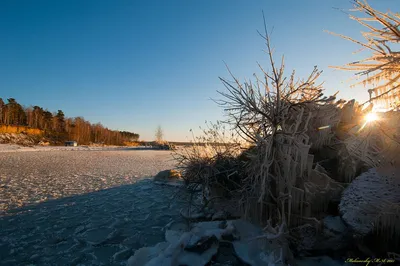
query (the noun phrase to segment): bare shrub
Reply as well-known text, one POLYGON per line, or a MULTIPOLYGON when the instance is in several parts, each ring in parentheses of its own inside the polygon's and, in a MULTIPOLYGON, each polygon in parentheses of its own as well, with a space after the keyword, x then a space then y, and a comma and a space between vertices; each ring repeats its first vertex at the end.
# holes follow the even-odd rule
MULTIPOLYGON (((256 82, 241 82, 230 72, 233 82, 220 78, 227 92, 219 92, 223 99, 216 101, 225 111, 228 117, 224 124, 218 123, 204 131, 205 137, 198 139, 190 149, 175 155, 182 169, 183 178, 191 185, 201 186, 204 196, 221 186, 223 190, 213 194, 224 198, 233 197, 239 204, 243 217, 264 226, 266 234, 260 238, 279 243, 280 251, 276 251, 277 261, 291 260, 292 256, 288 247, 288 226, 297 225, 306 221, 316 221, 316 226, 321 225, 312 216, 327 210, 327 202, 342 191, 343 187, 326 175, 321 167, 313 169, 313 157, 310 153, 310 148, 318 149, 332 142, 335 128, 341 120, 341 101, 335 102, 335 96, 323 97, 322 84, 316 83, 321 73, 316 66, 307 79, 296 80, 294 71, 288 79, 284 74, 284 58, 278 68, 275 63, 267 29, 262 36, 266 43, 271 72, 267 72, 259 65, 264 76, 262 79, 255 76, 256 82), (239 138, 251 146, 245 152, 240 152, 239 146, 224 142, 219 130, 222 125, 232 127, 231 135, 239 138)), ((239 139, 233 143, 240 143, 239 139)))
POLYGON ((214 123, 206 122, 206 129, 202 129, 202 135, 197 137, 193 136, 194 141, 193 144, 180 150, 175 151, 173 155, 178 163, 178 167, 182 172, 182 176, 186 183, 189 184, 200 186, 204 189, 212 187, 219 186, 226 190, 228 190, 233 187, 233 176, 237 177, 237 173, 238 163, 236 158, 240 151, 240 144, 234 133, 227 134, 228 131, 221 122, 214 123))
POLYGON ((278 68, 275 63, 268 33, 265 28, 265 34, 261 35, 266 42, 268 56, 271 67, 271 74, 259 66, 264 75, 263 79, 256 77, 256 82, 241 82, 230 72, 233 82, 220 78, 227 92, 219 92, 224 99, 216 101, 225 111, 228 117, 224 124, 232 127, 235 136, 250 144, 250 148, 242 152, 233 145, 216 145, 215 139, 222 139, 215 127, 204 133, 212 139, 203 138, 201 143, 207 143, 202 146, 195 144, 188 153, 179 155, 178 158, 183 169, 183 175, 188 183, 202 185, 203 193, 221 187, 225 190, 211 194, 226 198, 233 197, 235 202, 239 201, 239 206, 244 217, 265 226, 266 235, 259 237, 279 242, 280 251, 276 251, 278 261, 292 258, 287 241, 288 231, 286 226, 303 222, 316 213, 327 209, 327 201, 338 194, 343 188, 318 169, 312 169, 313 157, 310 153, 310 148, 319 149, 332 141, 334 129, 341 120, 340 102, 335 102, 335 96, 323 97, 322 84, 316 83, 321 73, 315 68, 306 80, 296 80, 294 71, 288 79, 284 75, 284 59, 278 68))
POLYGON ((318 148, 329 142, 332 137, 331 129, 340 122, 340 112, 337 107, 334 96, 324 97, 322 91, 322 85, 316 82, 321 73, 315 67, 308 78, 304 80, 296 80, 294 71, 288 79, 284 75, 284 58, 278 68, 275 63, 269 37, 265 29, 265 34, 261 35, 266 42, 268 56, 271 67, 271 73, 266 72, 260 65, 260 68, 264 75, 263 79, 256 77, 256 83, 246 82, 242 83, 231 74, 233 82, 220 78, 228 91, 219 93, 225 98, 217 102, 222 106, 229 116, 229 122, 243 138, 253 142, 256 146, 255 152, 251 155, 246 167, 246 173, 242 189, 244 214, 259 218, 259 222, 265 223, 268 219, 272 219, 272 225, 290 222, 293 205, 300 207, 304 202, 305 189, 304 184, 310 174, 313 158, 308 154, 312 144, 318 148), (303 196, 299 193, 294 194, 294 190, 303 190, 303 196), (310 144, 310 136, 314 138, 310 144), (325 119, 320 119, 322 115, 325 119))

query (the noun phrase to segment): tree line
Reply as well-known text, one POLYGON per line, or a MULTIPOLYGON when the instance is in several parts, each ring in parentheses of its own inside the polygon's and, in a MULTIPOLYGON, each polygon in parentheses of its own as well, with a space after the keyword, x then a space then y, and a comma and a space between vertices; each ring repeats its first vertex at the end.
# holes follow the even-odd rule
POLYGON ((110 145, 122 145, 126 142, 136 142, 139 138, 139 134, 125 131, 121 131, 111 130, 99 123, 93 124, 81 117, 69 118, 65 117, 64 113, 61 109, 53 113, 38 106, 34 106, 24 107, 13 98, 8 98, 6 104, 1 97, 0 100, 0 125, 23 126, 43 130, 44 136, 55 142, 62 142, 68 140, 74 140, 81 144, 87 144, 96 143, 110 145))

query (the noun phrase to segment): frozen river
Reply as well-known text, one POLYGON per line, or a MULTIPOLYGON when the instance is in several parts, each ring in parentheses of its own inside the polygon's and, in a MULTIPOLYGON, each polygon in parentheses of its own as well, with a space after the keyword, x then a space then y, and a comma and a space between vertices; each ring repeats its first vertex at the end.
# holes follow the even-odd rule
POLYGON ((150 178, 162 170, 174 168, 175 164, 169 151, 139 150, 68 150, 26 151, 0 151, 0 265, 124 265, 127 259, 140 247, 154 245, 164 239, 164 226, 169 223, 182 221, 178 212, 185 202, 183 192, 176 193, 177 188, 154 184, 150 178))

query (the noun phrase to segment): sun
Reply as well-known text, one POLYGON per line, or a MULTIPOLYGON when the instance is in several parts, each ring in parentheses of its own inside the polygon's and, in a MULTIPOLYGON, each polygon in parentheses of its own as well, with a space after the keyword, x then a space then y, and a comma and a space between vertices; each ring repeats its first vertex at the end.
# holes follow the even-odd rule
POLYGON ((379 120, 379 117, 377 113, 372 111, 372 112, 367 113, 364 117, 365 122, 363 124, 359 129, 357 132, 361 132, 367 125, 368 124, 375 121, 379 120))
POLYGON ((367 123, 368 123, 378 120, 378 116, 377 113, 373 112, 371 112, 365 115, 366 124, 367 123))

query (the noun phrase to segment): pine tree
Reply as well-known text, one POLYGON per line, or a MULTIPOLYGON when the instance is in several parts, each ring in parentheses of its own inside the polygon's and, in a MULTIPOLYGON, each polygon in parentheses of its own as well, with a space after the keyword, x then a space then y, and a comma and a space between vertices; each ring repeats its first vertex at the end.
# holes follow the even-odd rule
POLYGON ((7 114, 7 124, 14 125, 26 125, 26 116, 25 112, 23 108, 20 104, 18 104, 14 98, 9 98, 6 106, 7 114))
POLYGON ((57 122, 57 126, 58 126, 56 130, 59 132, 65 132, 65 116, 62 110, 58 110, 57 114, 55 115, 57 122))
POLYGON ((5 108, 5 104, 2 98, 0 98, 0 124, 3 124, 4 122, 3 116, 4 114, 5 108))

